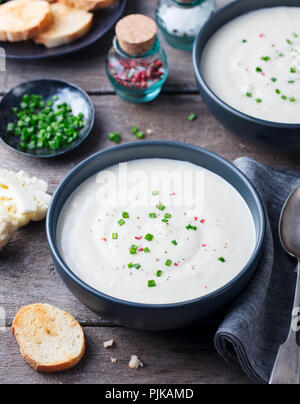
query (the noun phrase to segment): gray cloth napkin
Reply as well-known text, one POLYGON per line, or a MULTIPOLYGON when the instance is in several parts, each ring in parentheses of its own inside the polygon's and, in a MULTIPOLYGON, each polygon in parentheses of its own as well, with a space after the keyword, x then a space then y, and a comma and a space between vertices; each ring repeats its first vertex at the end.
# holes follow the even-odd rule
POLYGON ((250 179, 263 199, 268 215, 268 226, 265 247, 263 256, 254 278, 238 298, 229 306, 224 319, 215 336, 215 346, 220 355, 229 362, 239 364, 252 381, 259 383, 268 383, 279 347, 286 339, 290 325, 296 278, 296 261, 289 257, 282 248, 279 240, 278 227, 281 210, 290 193, 300 182, 300 172, 289 172, 264 166, 251 159, 244 157, 235 161, 235 165, 250 179))

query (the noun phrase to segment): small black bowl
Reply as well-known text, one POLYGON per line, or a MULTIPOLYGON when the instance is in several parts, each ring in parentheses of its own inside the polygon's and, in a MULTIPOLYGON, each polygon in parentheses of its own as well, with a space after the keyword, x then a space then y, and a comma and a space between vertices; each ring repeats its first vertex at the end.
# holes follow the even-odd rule
POLYGON ((252 117, 237 110, 231 107, 219 98, 209 87, 206 83, 201 71, 201 60, 205 46, 213 34, 223 26, 235 18, 252 11, 264 8, 281 6, 300 7, 300 0, 239 0, 232 3, 220 10, 207 22, 198 35, 196 39, 193 54, 193 61, 197 84, 200 93, 204 101, 214 116, 227 128, 233 133, 249 141, 254 141, 274 147, 286 150, 291 150, 300 149, 300 114, 299 117, 299 124, 285 124, 262 120, 252 117))
POLYGON ((52 79, 39 79, 21 84, 13 89, 5 95, 0 103, 0 141, 9 148, 23 155, 41 158, 49 158, 59 156, 77 148, 87 137, 90 133, 94 125, 95 113, 94 107, 90 98, 83 90, 68 82, 52 79), (48 149, 38 149, 31 151, 22 151, 20 137, 7 133, 7 127, 8 123, 17 121, 12 111, 12 107, 19 107, 22 97, 26 94, 34 94, 43 96, 46 102, 56 95, 58 99, 54 104, 59 104, 66 101, 70 106, 74 115, 78 115, 80 112, 84 114, 84 127, 80 130, 78 139, 61 150, 51 151, 48 149))
POLYGON ((243 173, 232 164, 216 154, 195 146, 175 142, 159 141, 147 141, 143 142, 130 143, 114 147, 100 152, 90 157, 81 163, 70 172, 58 187, 52 199, 48 212, 46 224, 47 237, 51 255, 58 272, 71 292, 84 304, 95 312, 117 324, 136 329, 149 330, 165 330, 179 328, 189 325, 209 315, 222 307, 239 294, 252 277, 259 261, 263 250, 266 224, 265 219, 265 212, 259 196, 253 186, 243 173), (250 210, 254 220, 256 232, 256 245, 252 256, 247 264, 233 280, 219 289, 205 296, 192 300, 171 304, 140 304, 118 299, 98 291, 81 280, 67 265, 60 254, 57 243, 57 226, 61 211, 71 194, 85 181, 90 177, 105 169, 119 163, 139 159, 147 159, 149 158, 161 158, 188 161, 205 168, 219 175, 231 184, 242 195, 250 210))

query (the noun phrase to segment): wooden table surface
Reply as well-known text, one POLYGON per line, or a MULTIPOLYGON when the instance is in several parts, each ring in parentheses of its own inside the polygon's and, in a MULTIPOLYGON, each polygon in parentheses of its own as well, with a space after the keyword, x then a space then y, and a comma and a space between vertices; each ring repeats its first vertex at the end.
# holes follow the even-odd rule
MULTIPOLYGON (((32 224, 18 232, 17 236, 1 254, 0 263, 0 306, 6 310, 7 326, 6 331, 0 333, 0 383, 182 383, 251 383, 239 369, 227 364, 219 358, 213 347, 213 337, 217 324, 213 322, 180 331, 150 333, 134 331, 115 326, 105 321, 82 305, 66 288, 55 269, 48 251, 44 223, 32 224), (73 370, 58 375, 39 375, 23 362, 16 343, 10 332, 10 327, 15 314, 21 306, 36 302, 42 302, 55 305, 72 313, 83 325, 87 340, 87 352, 81 363, 73 370), (138 371, 127 368, 131 354, 137 354, 146 366, 138 371), (117 344, 110 350, 104 350, 102 342, 113 338, 117 344), (112 356, 119 360, 115 365, 109 360, 112 356)), ((48 181, 52 193, 66 173, 88 156, 111 145, 106 135, 114 130, 122 134, 123 142, 134 141, 129 129, 133 123, 144 130, 151 129, 154 133, 147 139, 164 139, 181 141, 201 146, 216 152, 230 160, 246 155, 265 163, 287 168, 300 168, 299 153, 283 153, 247 143, 233 136, 218 123, 208 111, 197 92, 194 79, 191 53, 175 50, 165 45, 171 67, 169 79, 162 95, 154 102, 148 105, 134 105, 125 103, 114 94, 105 75, 104 60, 112 40, 112 32, 93 46, 73 56, 55 60, 28 62, 7 61, 7 73, 0 73, 0 91, 2 95, 12 87, 27 80, 46 77, 64 79, 72 82, 86 90, 92 97, 96 111, 96 123, 92 134, 79 150, 67 156, 47 161, 22 157, 0 145, 0 166, 12 170, 25 170, 48 181), (198 114, 198 119, 192 123, 186 118, 192 111, 198 114)), ((129 0, 126 13, 139 12, 154 16, 156 0, 129 0)), ((224 3, 229 0, 219 0, 224 3)))

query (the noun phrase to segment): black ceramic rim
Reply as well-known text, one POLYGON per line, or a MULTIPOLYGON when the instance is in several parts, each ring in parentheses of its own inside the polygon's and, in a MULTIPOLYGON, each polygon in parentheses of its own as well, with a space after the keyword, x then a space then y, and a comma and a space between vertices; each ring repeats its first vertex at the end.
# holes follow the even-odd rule
POLYGON ((93 128, 95 120, 95 109, 91 99, 85 91, 79 87, 69 82, 63 80, 51 79, 45 79, 37 79, 22 83, 17 86, 13 88, 4 96, 0 102, 0 110, 3 104, 7 97, 17 89, 24 85, 42 81, 51 83, 58 83, 63 85, 67 87, 70 87, 81 93, 84 97, 89 105, 92 115, 87 129, 87 133, 81 138, 79 142, 75 143, 73 147, 71 147, 67 150, 61 150, 56 153, 51 154, 47 155, 37 155, 22 151, 17 149, 6 143, 2 136, 0 134, 0 142, 5 146, 11 150, 17 153, 25 156, 34 158, 45 159, 54 158, 68 153, 78 148, 87 138, 90 134, 93 128))
POLYGON ((11 55, 7 54, 5 58, 12 60, 38 60, 56 58, 75 53, 92 45, 99 40, 110 31, 110 30, 114 25, 117 20, 124 14, 125 8, 127 4, 127 0, 121 0, 120 8, 118 13, 117 13, 115 22, 108 24, 106 28, 102 31, 101 35, 92 39, 86 43, 79 45, 74 42, 74 46, 72 49, 66 50, 61 49, 57 48, 57 52, 50 54, 44 54, 29 56, 24 56, 11 55))
MULTIPOLYGON (((202 56, 205 46, 201 48, 199 44, 200 40, 205 33, 207 29, 210 25, 218 16, 231 9, 233 9, 239 4, 246 1, 248 5, 250 0, 235 0, 235 1, 217 11, 206 23, 202 28, 197 37, 194 44, 193 53, 193 62, 195 74, 199 84, 201 86, 202 90, 206 92, 212 100, 224 109, 240 118, 247 120, 253 123, 267 126, 272 127, 281 128, 296 129, 300 129, 300 123, 298 124, 279 123, 261 119, 253 117, 249 115, 239 111, 231 106, 225 102, 214 93, 207 84, 203 76, 200 68, 202 56)), ((282 1, 282 6, 285 6, 284 1, 282 1)), ((256 10, 255 6, 252 11, 256 10)), ((269 8, 266 4, 265 8, 269 8)), ((300 0, 299 5, 300 7, 300 0)))
POLYGON ((92 295, 110 302, 119 304, 131 307, 147 309, 158 309, 179 307, 189 305, 195 303, 208 301, 225 292, 233 286, 245 273, 249 271, 259 257, 262 252, 266 233, 266 215, 264 207, 260 197, 253 185, 245 175, 236 167, 231 163, 220 156, 208 150, 192 145, 177 142, 159 141, 146 141, 129 143, 101 151, 91 156, 82 162, 77 166, 66 176, 58 187, 50 203, 46 220, 46 230, 49 247, 52 255, 58 263, 60 267, 72 281, 92 295), (179 157, 182 149, 192 150, 208 156, 214 159, 234 172, 247 187, 256 202, 258 208, 261 227, 253 254, 244 268, 227 284, 213 292, 204 296, 198 298, 177 303, 167 304, 147 304, 131 302, 113 297, 103 293, 95 289, 87 284, 71 271, 64 261, 59 252, 56 243, 56 234, 53 234, 52 227, 53 218, 56 201, 59 197, 62 190, 69 181, 84 167, 90 164, 92 161, 107 155, 113 154, 120 150, 144 148, 148 146, 155 146, 164 147, 171 146, 179 149, 179 157))

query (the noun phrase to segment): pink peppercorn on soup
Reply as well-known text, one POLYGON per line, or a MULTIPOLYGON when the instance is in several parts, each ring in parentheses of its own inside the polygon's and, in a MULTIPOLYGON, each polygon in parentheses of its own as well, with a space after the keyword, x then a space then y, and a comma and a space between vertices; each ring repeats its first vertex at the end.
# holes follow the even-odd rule
POLYGON ((141 159, 114 166, 87 180, 74 192, 64 207, 59 219, 57 236, 59 249, 64 260, 72 271, 87 284, 108 295, 131 302, 151 304, 164 304, 182 302, 203 296, 216 290, 228 283, 244 268, 253 253, 255 246, 255 225, 250 211, 243 198, 229 183, 219 176, 192 163, 165 159, 141 159))

